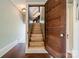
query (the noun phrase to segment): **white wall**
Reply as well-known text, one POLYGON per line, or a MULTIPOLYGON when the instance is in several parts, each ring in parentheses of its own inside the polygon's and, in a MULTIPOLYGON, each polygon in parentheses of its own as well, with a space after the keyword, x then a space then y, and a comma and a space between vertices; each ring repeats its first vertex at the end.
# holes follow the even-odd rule
MULTIPOLYGON (((70 52, 72 52, 74 58, 79 58, 79 21, 77 17, 77 12, 78 14, 77 9, 77 2, 79 3, 79 0, 77 1, 77 0, 73 0, 73 4, 69 4, 68 11, 68 23, 70 23, 66 25, 68 25, 68 34, 70 34, 70 35, 67 41, 67 50, 70 52), (72 8, 73 8, 73 9, 72 10, 72 8)), ((79 11, 79 8, 78 9, 79 11)))
POLYGON ((73 50, 73 57, 78 58, 79 58, 79 19, 77 19, 76 15, 77 17, 77 7, 76 9, 77 5, 78 0, 77 2, 77 0, 72 0, 74 1, 74 5, 73 10, 74 14, 72 15, 74 15, 73 20, 74 18, 73 25, 74 27, 73 28, 74 32, 73 30, 74 36, 73 37, 74 41, 73 39, 74 44, 73 47, 74 45, 73 50))
POLYGON ((24 27, 25 25, 23 23, 21 18, 20 18, 18 10, 13 6, 9 0, 0 0, 0 49, 4 48, 5 46, 15 41, 15 40, 19 40, 17 41, 21 40, 22 41, 21 39, 24 39, 24 35, 25 33, 24 32, 25 28, 24 27))
POLYGON ((45 7, 40 7, 40 15, 41 13, 40 18, 40 22, 43 23, 45 22, 45 7))

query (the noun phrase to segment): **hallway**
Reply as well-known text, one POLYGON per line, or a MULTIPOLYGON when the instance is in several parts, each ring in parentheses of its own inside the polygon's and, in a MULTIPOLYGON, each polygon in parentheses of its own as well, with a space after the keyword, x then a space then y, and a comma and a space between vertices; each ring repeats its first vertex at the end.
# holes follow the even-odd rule
POLYGON ((51 58, 68 58, 79 57, 79 0, 0 0, 0 57, 5 58, 51 58))

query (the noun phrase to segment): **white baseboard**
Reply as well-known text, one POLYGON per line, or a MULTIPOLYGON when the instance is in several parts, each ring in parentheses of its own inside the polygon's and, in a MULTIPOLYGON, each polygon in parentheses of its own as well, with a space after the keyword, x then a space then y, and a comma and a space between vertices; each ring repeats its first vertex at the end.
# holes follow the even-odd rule
POLYGON ((0 50, 0 57, 1 57, 7 53, 9 51, 15 46, 19 43, 18 42, 17 40, 7 45, 1 49, 0 50))

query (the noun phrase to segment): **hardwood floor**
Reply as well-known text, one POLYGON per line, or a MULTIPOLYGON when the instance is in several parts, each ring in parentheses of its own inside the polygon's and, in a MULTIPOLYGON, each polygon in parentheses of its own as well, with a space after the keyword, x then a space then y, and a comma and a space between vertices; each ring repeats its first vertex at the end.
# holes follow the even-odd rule
POLYGON ((34 54, 25 54, 25 45, 21 43, 20 43, 17 45, 7 53, 3 56, 1 57, 4 58, 49 58, 49 55, 45 53, 39 53, 41 54, 34 53, 36 54, 32 53, 34 54))

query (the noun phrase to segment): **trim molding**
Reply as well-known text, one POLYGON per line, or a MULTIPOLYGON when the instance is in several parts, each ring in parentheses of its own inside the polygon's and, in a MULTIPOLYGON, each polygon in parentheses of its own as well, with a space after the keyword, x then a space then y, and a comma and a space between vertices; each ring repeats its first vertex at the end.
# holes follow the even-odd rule
POLYGON ((1 57, 7 53, 9 51, 15 46, 19 43, 18 42, 17 40, 7 45, 1 49, 0 50, 0 57, 1 57))

